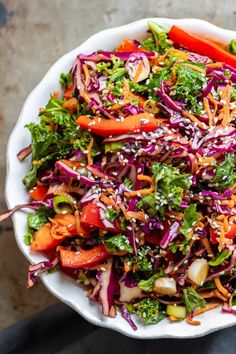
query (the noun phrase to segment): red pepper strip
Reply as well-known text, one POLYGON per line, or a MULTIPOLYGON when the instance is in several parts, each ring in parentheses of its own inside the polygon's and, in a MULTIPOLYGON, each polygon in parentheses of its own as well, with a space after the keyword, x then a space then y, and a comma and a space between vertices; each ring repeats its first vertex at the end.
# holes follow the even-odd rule
POLYGON ((38 186, 29 191, 30 196, 36 201, 40 201, 44 200, 45 197, 47 193, 48 189, 49 188, 42 185, 41 185, 39 186, 38 186))
POLYGON ((80 116, 76 122, 81 128, 90 130, 91 132, 102 136, 119 135, 129 133, 137 133, 142 131, 149 132, 153 131, 157 129, 157 121, 153 116, 146 112, 147 113, 142 113, 135 115, 130 115, 125 118, 124 121, 109 120, 95 116, 92 120, 87 116, 80 116))
POLYGON ((174 25, 171 28, 169 32, 169 38, 175 42, 183 46, 189 50, 205 56, 209 57, 215 61, 222 62, 226 63, 236 68, 236 56, 229 53, 218 45, 211 41, 197 36, 190 33, 174 25))
POLYGON ((67 100, 71 98, 74 88, 74 83, 72 82, 68 88, 64 91, 64 98, 68 99, 67 100))
POLYGON ((100 228, 104 229, 105 228, 100 216, 99 207, 94 204, 93 204, 90 203, 83 207, 83 208, 80 220, 81 226, 85 227, 86 228, 90 228, 90 229, 94 227, 96 228, 100 228))
POLYGON ((99 245, 89 250, 84 250, 76 251, 78 252, 62 249, 59 250, 59 259, 60 257, 62 267, 73 268, 88 268, 100 263, 100 262, 105 260, 109 258, 110 254, 106 251, 106 249, 104 245, 99 245))
POLYGON ((133 41, 129 39, 124 39, 118 46, 115 51, 120 52, 146 52, 148 51, 143 48, 139 48, 133 41))

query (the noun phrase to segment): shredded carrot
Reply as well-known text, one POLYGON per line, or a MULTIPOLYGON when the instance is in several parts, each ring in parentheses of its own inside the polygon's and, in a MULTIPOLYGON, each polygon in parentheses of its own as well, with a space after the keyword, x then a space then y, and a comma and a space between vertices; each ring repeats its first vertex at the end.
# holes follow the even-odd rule
MULTIPOLYGON (((91 101, 90 97, 86 94, 88 93, 85 93, 84 91, 80 93, 80 95, 85 101, 85 102, 89 104, 91 101)), ((93 106, 92 109, 93 111, 93 106)))
POLYGON ((214 119, 213 115, 210 108, 209 102, 206 96, 205 98, 204 96, 203 100, 204 108, 209 120, 209 126, 211 127, 213 123, 214 119))
POLYGON ((230 120, 233 120, 236 116, 236 108, 233 108, 233 109, 230 114, 230 120))
POLYGON ((178 318, 174 316, 170 315, 169 318, 171 321, 179 321, 179 318, 178 318))
POLYGON ((196 326, 201 325, 201 322, 199 321, 194 320, 189 316, 187 316, 187 322, 188 324, 196 326))
POLYGON ((188 63, 183 63, 182 65, 186 67, 188 67, 203 74, 204 75, 206 74, 206 70, 199 67, 195 65, 188 63))
POLYGON ((209 241, 206 237, 201 238, 200 240, 202 244, 205 248, 209 256, 210 255, 214 257, 214 253, 211 247, 211 245, 209 241))
POLYGON ((211 103, 212 103, 214 107, 213 116, 215 117, 218 107, 218 103, 219 104, 212 95, 210 92, 207 96, 207 97, 211 103))
POLYGON ((223 63, 219 62, 215 63, 213 63, 207 64, 208 67, 215 68, 222 68, 223 67, 223 63))
POLYGON ((193 316, 197 316, 202 314, 219 306, 221 304, 218 302, 216 303, 212 303, 206 304, 208 305, 204 308, 195 310, 193 314, 193 316))
POLYGON ((85 64, 82 65, 85 76, 85 87, 88 88, 89 84, 91 79, 89 70, 87 65, 85 64))
POLYGON ((222 226, 221 228, 219 238, 219 244, 218 248, 220 252, 222 251, 225 238, 225 233, 223 229, 222 230, 222 226))
POLYGON ((171 72, 172 75, 170 79, 168 81, 167 79, 167 84, 171 86, 176 84, 177 79, 176 66, 177 65, 173 65, 171 72))
POLYGON ((152 187, 150 188, 148 188, 140 190, 130 192, 126 192, 124 193, 127 198, 129 198, 140 195, 147 195, 154 192, 154 188, 152 187))
POLYGON ((166 214, 165 212, 166 216, 167 216, 173 219, 179 220, 178 221, 183 219, 183 213, 177 212, 173 210, 170 212, 167 211, 166 214))
POLYGON ((137 179, 143 181, 148 181, 146 182, 150 183, 150 188, 146 188, 139 190, 128 192, 124 192, 125 196, 129 198, 140 195, 147 195, 153 192, 154 191, 153 180, 151 177, 144 175, 139 175, 138 174, 137 179))
POLYGON ((137 174, 137 179, 140 181, 146 181, 152 185, 153 183, 153 178, 149 176, 145 175, 140 175, 142 174, 138 175, 137 174))
POLYGON ((225 215, 223 222, 224 230, 225 233, 229 232, 230 228, 228 220, 229 216, 225 215))
POLYGON ((120 103, 117 103, 111 106, 110 109, 112 111, 118 110, 126 105, 126 103, 124 102, 120 103))
POLYGON ((203 158, 200 154, 196 153, 196 157, 198 158, 198 164, 201 165, 208 165, 212 163, 215 159, 212 155, 212 157, 209 157, 203 158))
POLYGON ((124 83, 122 91, 123 99, 124 103, 127 104, 131 102, 129 101, 138 101, 140 107, 143 107, 144 101, 145 103, 145 98, 144 98, 141 96, 133 94, 130 90, 128 80, 126 79, 124 79, 124 83))
POLYGON ((63 107, 64 108, 68 110, 69 114, 72 114, 76 112, 78 107, 78 102, 76 98, 72 98, 64 102, 63 107))
POLYGON ((59 96, 59 91, 58 90, 54 90, 53 93, 53 98, 58 98, 59 96))
POLYGON ((200 292, 201 297, 206 298, 206 299, 209 298, 215 297, 221 299, 222 301, 226 301, 229 299, 227 298, 220 293, 217 289, 213 289, 215 290, 207 291, 200 292))
POLYGON ((92 287, 91 289, 89 289, 86 293, 86 297, 90 297, 92 295, 93 291, 92 287))
POLYGON ((128 210, 125 214, 126 219, 128 220, 133 218, 139 220, 143 222, 145 222, 146 218, 145 220, 145 215, 143 211, 135 212, 129 211, 128 210))
POLYGON ((223 117, 222 124, 224 127, 228 125, 230 122, 230 113, 229 109, 230 103, 230 92, 231 88, 230 85, 227 85, 221 92, 222 100, 226 101, 225 102, 223 105, 223 117))
POLYGON ((92 137, 88 145, 87 152, 88 150, 87 155, 88 165, 92 165, 93 164, 93 160, 91 156, 91 150, 93 146, 94 140, 92 137))
POLYGON ((131 269, 130 265, 129 265, 127 260, 126 259, 125 257, 124 260, 124 270, 127 274, 131 269))
POLYGON ((193 115, 183 110, 182 109, 182 113, 184 117, 189 118, 192 122, 196 123, 199 127, 203 129, 207 129, 207 125, 204 123, 203 123, 200 121, 193 115))
POLYGON ((222 285, 219 277, 218 276, 214 278, 215 283, 218 290, 227 298, 228 298, 229 294, 228 290, 222 285))
POLYGON ((133 81, 134 82, 136 83, 138 80, 142 71, 143 67, 143 62, 141 61, 135 74, 133 81))

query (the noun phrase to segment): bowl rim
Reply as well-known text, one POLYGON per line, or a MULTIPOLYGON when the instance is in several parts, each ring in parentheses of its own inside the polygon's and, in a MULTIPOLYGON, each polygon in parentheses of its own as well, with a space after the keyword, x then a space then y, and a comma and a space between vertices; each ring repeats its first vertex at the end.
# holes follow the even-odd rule
MULTIPOLYGON (((36 86, 31 91, 27 96, 22 107, 15 125, 8 139, 6 154, 6 171, 5 194, 6 203, 9 209, 13 207, 12 201, 9 191, 9 178, 12 171, 10 148, 14 142, 16 132, 21 123, 25 109, 35 92, 41 89, 48 77, 58 65, 69 58, 73 53, 75 58, 77 52, 78 54, 81 46, 85 47, 88 43, 96 38, 96 37, 108 34, 110 32, 118 32, 127 30, 131 26, 141 25, 150 21, 168 22, 171 24, 181 24, 184 28, 185 24, 189 28, 193 24, 206 27, 214 33, 222 34, 224 36, 236 37, 236 32, 231 30, 225 29, 217 26, 207 21, 195 18, 183 18, 179 19, 165 18, 145 18, 120 26, 112 27, 95 33, 77 47, 71 50, 59 58, 48 70, 36 86)), ((77 312, 85 319, 91 323, 100 327, 112 329, 129 337, 140 339, 148 339, 171 338, 180 339, 201 337, 224 328, 230 327, 236 324, 236 319, 228 324, 224 325, 217 324, 209 329, 204 331, 204 329, 199 333, 191 335, 183 333, 183 335, 176 335, 165 333, 161 335, 149 335, 145 333, 145 337, 142 333, 142 330, 138 331, 133 331, 130 327, 130 332, 122 328, 122 326, 117 326, 115 319, 112 324, 105 321, 100 320, 92 315, 88 312, 85 313, 82 308, 76 306, 68 299, 61 295, 50 283, 50 279, 48 282, 47 274, 42 274, 40 277, 44 285, 55 297, 72 308, 77 312)), ((16 221, 14 215, 12 217, 14 233, 18 247, 29 262, 34 263, 31 255, 24 251, 20 242, 16 235, 16 221)))

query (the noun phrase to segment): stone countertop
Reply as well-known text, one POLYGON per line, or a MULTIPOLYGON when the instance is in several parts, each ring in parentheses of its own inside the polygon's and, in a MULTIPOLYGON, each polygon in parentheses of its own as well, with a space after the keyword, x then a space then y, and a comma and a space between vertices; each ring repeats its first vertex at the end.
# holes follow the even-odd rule
MULTIPOLYGON (((128 0, 63 0, 20 0, 16 1, 8 0, 0 1, 0 124, 0 171, 0 211, 5 210, 4 189, 6 167, 5 156, 6 146, 8 137, 16 122, 20 110, 27 95, 40 80, 53 63, 62 55, 76 47, 91 35, 103 29, 128 23, 146 17, 162 17, 183 18, 192 17, 204 19, 229 29, 236 29, 236 0, 197 0, 128 0)), ((5 327, 57 301, 41 284, 29 291, 26 287, 27 262, 16 246, 14 238, 11 220, 9 219, 0 225, 0 328, 5 327)))

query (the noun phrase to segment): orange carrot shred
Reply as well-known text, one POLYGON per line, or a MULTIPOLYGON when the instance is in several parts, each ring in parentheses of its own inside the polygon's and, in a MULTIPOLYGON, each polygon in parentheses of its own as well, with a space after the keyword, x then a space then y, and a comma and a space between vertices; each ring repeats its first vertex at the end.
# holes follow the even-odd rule
POLYGON ((93 160, 91 156, 91 150, 93 146, 94 140, 92 137, 88 145, 87 152, 88 150, 87 155, 88 165, 92 165, 93 164, 93 160))
POLYGON ((214 278, 215 283, 217 288, 219 291, 220 292, 227 298, 228 298, 229 293, 227 289, 222 285, 219 277, 218 276, 214 278))
POLYGON ((143 62, 141 61, 139 65, 135 75, 133 81, 134 82, 136 83, 138 80, 142 71, 143 67, 143 62))
POLYGON ((210 108, 209 102, 206 96, 205 98, 204 96, 203 100, 204 108, 208 117, 209 121, 209 126, 211 127, 213 123, 213 115, 210 108))
POLYGON ((82 64, 84 65, 82 66, 84 71, 85 77, 85 87, 88 88, 90 82, 91 76, 90 78, 90 73, 87 65, 86 64, 82 64))

